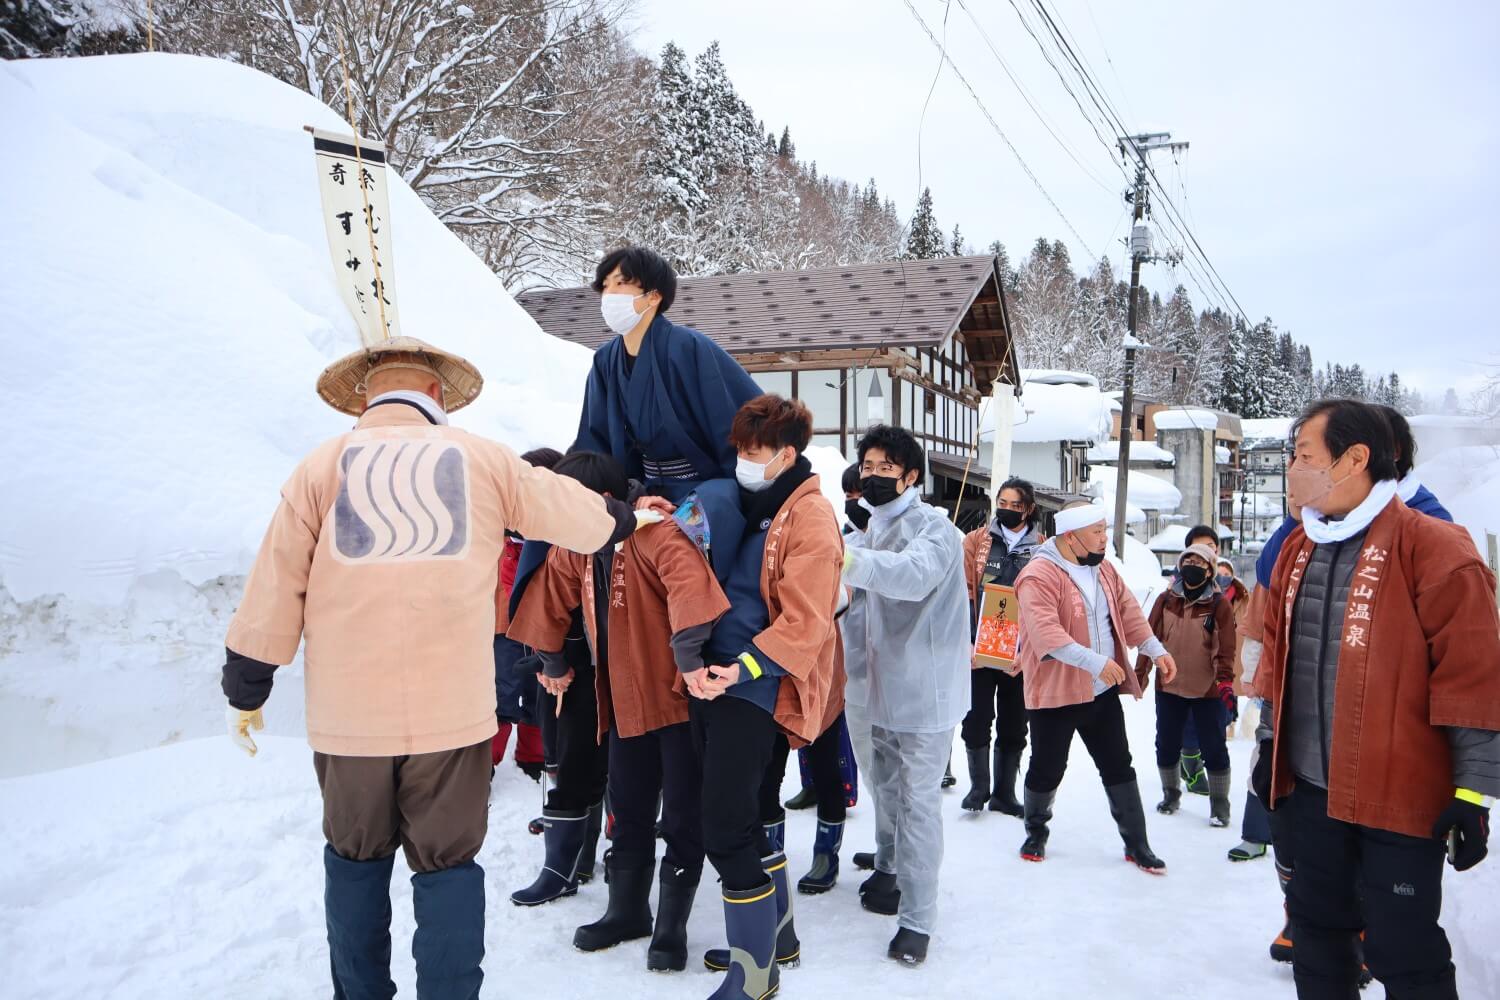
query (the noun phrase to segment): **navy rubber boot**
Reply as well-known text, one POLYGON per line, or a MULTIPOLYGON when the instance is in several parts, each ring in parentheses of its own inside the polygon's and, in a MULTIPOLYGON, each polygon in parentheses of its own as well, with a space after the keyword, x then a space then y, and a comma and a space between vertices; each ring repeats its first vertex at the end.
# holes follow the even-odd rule
MULTIPOLYGON (((775 891, 776 935, 775 960, 781 968, 794 968, 800 965, 800 942, 796 933, 793 919, 792 902, 785 855, 778 853, 762 859, 762 864, 775 891)), ((704 967, 714 971, 727 971, 733 963, 729 949, 718 948, 707 951, 704 957, 704 967)))
POLYGON ((336 1000, 390 1000, 397 992, 389 974, 392 949, 390 931, 391 914, 390 885, 394 856, 368 861, 352 861, 336 853, 330 845, 325 845, 325 908, 332 978, 336 1000))
POLYGON ((510 897, 513 903, 520 906, 536 906, 577 892, 577 870, 590 816, 587 811, 548 810, 543 812, 545 854, 543 868, 531 885, 512 893, 510 897))
POLYGON ((412 947, 416 968, 418 1000, 478 1000, 483 979, 485 909, 483 868, 471 861, 453 868, 412 875, 413 901, 416 924, 412 947))
POLYGON ((726 890, 723 894, 729 962, 728 973, 708 1000, 763 1000, 776 994, 779 988, 779 967, 774 955, 776 934, 776 890, 770 881, 760 887, 740 892, 726 890))
POLYGON ((603 828, 605 806, 604 799, 589 808, 583 845, 579 860, 577 872, 577 881, 580 886, 592 881, 596 870, 598 842, 603 828))
POLYGON ((783 810, 778 819, 764 824, 765 835, 767 839, 770 853, 775 854, 782 853, 785 848, 785 832, 786 814, 783 810))
POLYGON ((798 891, 805 894, 819 894, 827 892, 836 885, 839 869, 839 852, 841 848, 844 825, 842 821, 829 823, 819 819, 816 829, 813 860, 811 868, 798 882, 798 891))

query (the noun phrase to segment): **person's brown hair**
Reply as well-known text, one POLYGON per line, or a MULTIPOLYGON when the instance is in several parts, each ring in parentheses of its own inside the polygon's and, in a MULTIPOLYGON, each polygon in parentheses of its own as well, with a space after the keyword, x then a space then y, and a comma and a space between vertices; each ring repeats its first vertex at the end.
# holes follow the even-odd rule
POLYGON ((779 448, 790 445, 800 454, 807 448, 812 436, 812 416, 808 408, 800 401, 787 399, 775 394, 763 394, 744 404, 736 414, 732 422, 729 438, 731 444, 741 450, 759 447, 779 448))

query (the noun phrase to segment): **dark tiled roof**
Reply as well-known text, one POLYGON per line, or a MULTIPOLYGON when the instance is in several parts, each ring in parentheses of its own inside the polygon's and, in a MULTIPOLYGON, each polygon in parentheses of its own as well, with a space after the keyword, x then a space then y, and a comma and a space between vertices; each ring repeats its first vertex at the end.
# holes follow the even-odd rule
MULTIPOLYGON (((756 272, 679 279, 677 296, 669 315, 674 321, 698 329, 731 353, 780 352, 941 344, 961 328, 976 363, 997 365, 1004 352, 1005 314, 998 295, 998 277, 993 256, 974 256, 885 262, 784 272, 756 272)), ((587 285, 568 288, 531 290, 517 296, 521 306, 550 334, 594 349, 611 337, 600 316, 597 297, 587 285)))

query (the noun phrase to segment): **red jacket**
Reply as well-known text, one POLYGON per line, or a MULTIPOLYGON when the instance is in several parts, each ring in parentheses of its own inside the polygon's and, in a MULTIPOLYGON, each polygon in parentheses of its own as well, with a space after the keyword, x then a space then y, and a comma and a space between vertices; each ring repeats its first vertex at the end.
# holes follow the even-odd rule
MULTIPOLYGON (((1395 499, 1375 517, 1367 532, 1347 602, 1337 674, 1328 795, 1330 818, 1426 839, 1454 792, 1450 747, 1444 726, 1500 730, 1500 615, 1496 607, 1495 580, 1464 529, 1419 513, 1395 499)), ((1263 655, 1257 685, 1273 706, 1276 735, 1273 753, 1272 803, 1290 793, 1295 781, 1282 736, 1292 613, 1304 567, 1313 547, 1300 524, 1288 537, 1276 564, 1266 606, 1263 655)))

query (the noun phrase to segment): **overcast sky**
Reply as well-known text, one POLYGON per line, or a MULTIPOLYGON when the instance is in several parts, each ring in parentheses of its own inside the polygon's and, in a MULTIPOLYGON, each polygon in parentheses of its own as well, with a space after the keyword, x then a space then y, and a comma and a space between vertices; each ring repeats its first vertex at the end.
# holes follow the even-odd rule
MULTIPOLYGON (((1312 348, 1315 361, 1361 362, 1369 370, 1394 370, 1426 394, 1473 387, 1485 365, 1500 362, 1494 248, 1500 216, 1495 164, 1500 145, 1500 5, 1490 3, 1278 2, 1219 4, 1141 0, 1049 0, 1079 51, 1132 132, 1167 130, 1192 146, 1178 161, 1157 153, 1155 169, 1250 320, 1267 316, 1312 348)), ((639 0, 636 41, 654 54, 670 39, 693 55, 718 39, 733 83, 770 129, 790 125, 800 158, 816 160, 820 170, 861 183, 871 175, 907 216, 918 195, 918 124, 939 56, 902 0, 769 0, 740 4, 686 0, 639 0)), ((949 68, 940 73, 922 129, 920 185, 931 186, 939 222, 949 231, 956 222, 977 248, 999 237, 1019 259, 1039 235, 1065 239, 1080 269, 1091 255, 1107 253, 1124 270, 1122 175, 1024 29, 1009 0, 966 0, 968 11, 952 0, 946 33, 948 53, 1087 246, 1080 246, 949 68), (1082 167, 1033 115, 985 42, 980 27, 1082 167)), ((1207 301, 1185 273, 1154 264, 1145 268, 1146 284, 1166 294, 1181 280, 1200 309, 1207 301)), ((942 38, 944 0, 911 0, 936 35, 942 38)), ((1015 1, 1034 21, 1031 0, 1015 1)))

